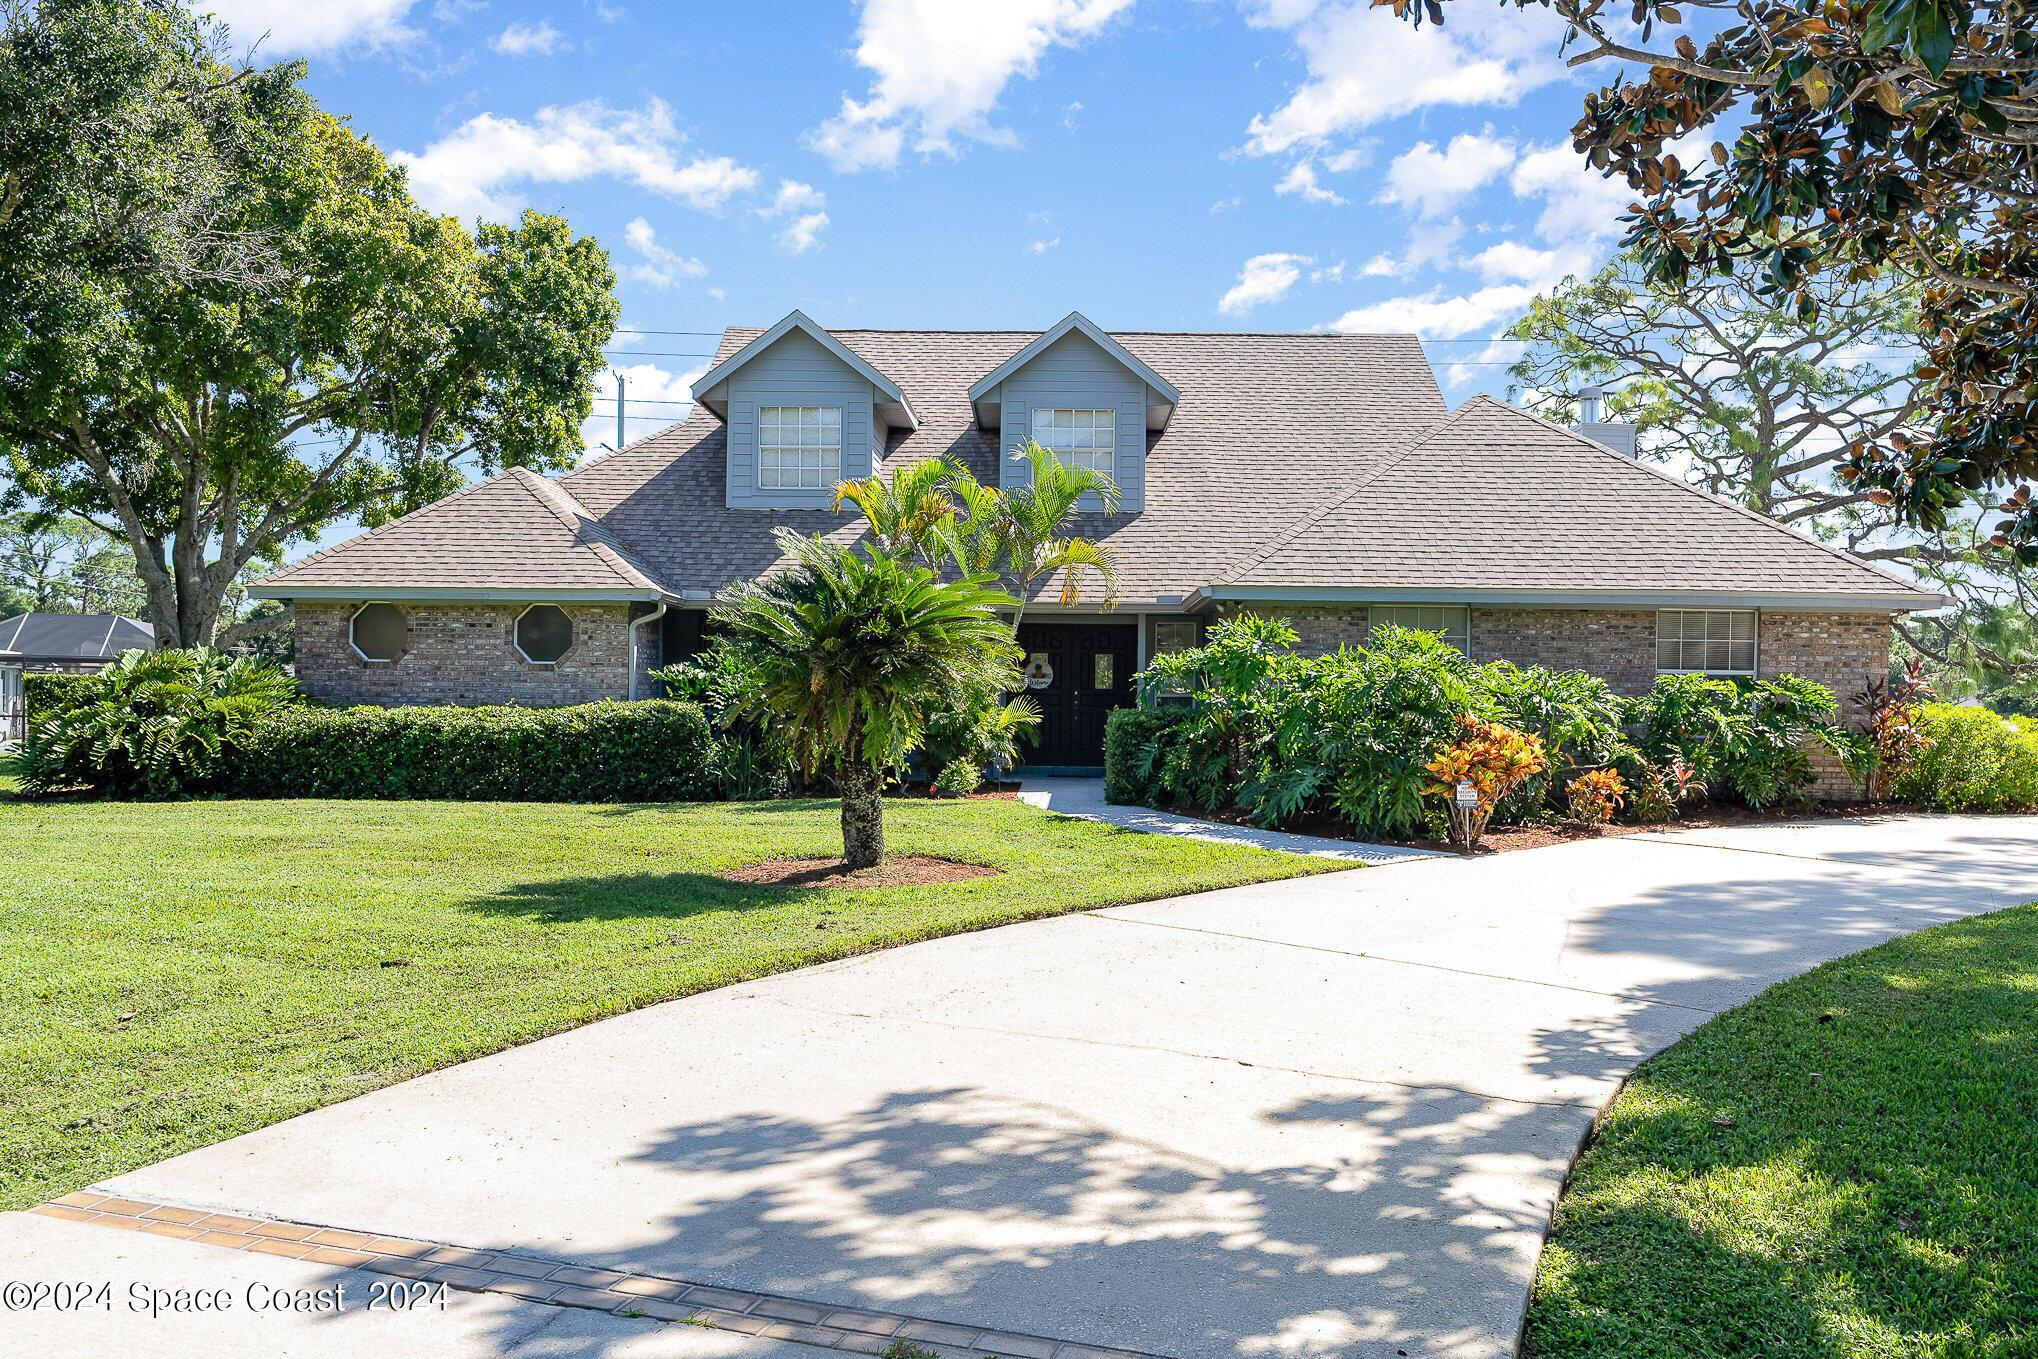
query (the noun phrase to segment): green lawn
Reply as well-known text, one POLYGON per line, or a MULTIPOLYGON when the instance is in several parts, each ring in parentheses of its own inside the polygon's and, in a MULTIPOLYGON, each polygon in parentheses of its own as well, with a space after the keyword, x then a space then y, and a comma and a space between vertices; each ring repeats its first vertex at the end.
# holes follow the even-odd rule
POLYGON ((1524 1353, 1544 1359, 1671 1359, 1676 1356, 1849 1359, 2001 1359, 2038 1354, 2038 906, 2027 906, 1926 931, 1829 964, 1718 1017, 1643 1067, 1618 1101, 1564 1196, 1535 1284, 1524 1353))
POLYGON ((394 1081, 648 1003, 873 948, 1037 916, 1342 867, 1323 861, 1115 830, 1004 802, 887 804, 888 851, 944 855, 999 867, 1003 875, 939 886, 850 892, 733 886, 714 872, 771 857, 839 854, 838 805, 831 802, 633 806, 336 802, 0 803, 0 1207, 21 1208, 96 1180, 394 1081))

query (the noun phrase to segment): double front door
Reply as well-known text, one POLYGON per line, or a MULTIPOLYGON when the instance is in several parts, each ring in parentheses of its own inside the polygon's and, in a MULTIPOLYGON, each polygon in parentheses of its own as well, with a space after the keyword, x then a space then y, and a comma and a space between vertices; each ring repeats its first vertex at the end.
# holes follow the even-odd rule
POLYGON ((1112 710, 1135 703, 1132 679, 1138 660, 1138 631, 1135 623, 1022 621, 1016 638, 1025 655, 1026 693, 1042 710, 1038 745, 1020 747, 1027 764, 1037 767, 1102 767, 1105 721, 1112 710))

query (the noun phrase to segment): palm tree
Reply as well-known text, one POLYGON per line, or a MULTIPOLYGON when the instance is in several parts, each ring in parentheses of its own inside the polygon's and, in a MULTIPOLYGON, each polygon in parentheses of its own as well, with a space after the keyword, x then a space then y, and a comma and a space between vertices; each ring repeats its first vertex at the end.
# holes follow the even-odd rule
POLYGON ((845 861, 851 869, 876 866, 883 858, 882 792, 886 768, 901 764, 922 741, 929 716, 978 691, 1017 687, 1018 652, 998 611, 1014 603, 983 574, 943 583, 934 571, 880 551, 851 549, 781 529, 776 537, 788 564, 765 580, 738 582, 723 591, 715 611, 749 678, 744 713, 764 716, 777 727, 808 775, 832 759, 842 796, 841 823, 845 861))
POLYGON ((873 543, 883 552, 915 558, 928 565, 953 565, 963 576, 1003 576, 1019 601, 1011 620, 1015 633, 1029 590, 1065 570, 1061 602, 1066 606, 1078 601, 1085 578, 1093 576, 1104 586, 1103 608, 1116 606, 1115 553, 1103 543, 1063 534, 1064 525, 1078 513, 1084 496, 1095 495, 1107 515, 1116 509, 1120 497, 1112 479, 1091 469, 1062 463, 1054 452, 1033 441, 1013 454, 1030 462, 1032 484, 1008 490, 982 485, 966 467, 947 459, 928 459, 896 470, 889 481, 877 476, 837 484, 835 504, 838 513, 846 499, 863 511, 873 543))
POLYGON ((1017 453, 1031 463, 1031 484, 1002 492, 1001 557, 1019 603, 1011 621, 1015 634, 1029 592, 1059 571, 1065 572, 1060 602, 1065 606, 1078 602, 1086 575, 1094 575, 1104 587, 1103 609, 1116 606, 1116 553, 1104 544, 1077 536, 1060 537, 1064 525, 1078 513, 1083 496, 1095 494, 1107 515, 1115 511, 1120 496, 1112 479, 1085 467, 1063 464, 1053 452, 1033 441, 1017 453))

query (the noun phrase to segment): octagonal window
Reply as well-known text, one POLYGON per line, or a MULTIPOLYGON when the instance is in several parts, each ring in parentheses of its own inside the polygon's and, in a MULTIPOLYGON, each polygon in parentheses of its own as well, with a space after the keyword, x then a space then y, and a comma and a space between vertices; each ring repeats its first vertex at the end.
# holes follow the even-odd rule
POLYGON ((359 655, 370 661, 394 662, 404 654, 407 643, 407 618, 401 609, 389 603, 371 603, 357 611, 350 622, 350 641, 359 655))
POLYGON ((550 663, 558 661, 570 647, 572 639, 572 623, 565 611, 556 605, 541 604, 532 606, 518 617, 515 628, 515 644, 525 659, 538 663, 550 663))

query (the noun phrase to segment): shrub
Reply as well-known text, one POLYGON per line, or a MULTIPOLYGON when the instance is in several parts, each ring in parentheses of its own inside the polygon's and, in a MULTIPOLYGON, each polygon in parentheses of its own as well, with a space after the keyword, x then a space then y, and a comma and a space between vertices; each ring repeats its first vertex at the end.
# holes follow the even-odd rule
POLYGON ((656 700, 637 703, 605 702, 566 708, 295 708, 274 713, 233 750, 220 771, 217 788, 242 796, 574 802, 713 800, 720 795, 719 751, 701 709, 694 703, 656 700))
POLYGON ((1286 723, 1288 743, 1307 750, 1310 762, 1326 771, 1329 795, 1338 812, 1363 836, 1406 836, 1423 827, 1423 794, 1432 780, 1426 766, 1457 736, 1460 718, 1474 707, 1474 665, 1434 634, 1389 627, 1375 633, 1366 649, 1345 649, 1324 662, 1321 683, 1286 723))
POLYGON ((1602 826, 1610 822, 1616 809, 1622 805, 1627 786, 1619 774, 1610 768, 1586 773, 1570 781, 1566 787, 1567 808, 1572 819, 1588 825, 1602 826))
POLYGON ((718 792, 724 799, 759 800, 783 797, 791 791, 799 770, 789 747, 767 723, 742 716, 743 697, 750 685, 741 656, 722 639, 718 640, 695 659, 651 672, 664 696, 698 704, 707 720, 716 748, 711 764, 718 772, 718 792))
POLYGON ((1425 767, 1433 780, 1426 791, 1453 803, 1452 838, 1465 850, 1477 849, 1486 823, 1498 801, 1522 782, 1543 772, 1547 765, 1541 738, 1498 723, 1480 720, 1467 714, 1461 718, 1458 738, 1425 767), (1453 805, 1458 786, 1470 783, 1478 797, 1476 808, 1459 810, 1453 805))
POLYGON ((87 700, 87 696, 93 692, 99 676, 90 674, 28 674, 23 677, 23 698, 25 721, 31 727, 43 718, 87 700))
POLYGON ((1910 767, 1929 743, 1917 723, 1922 706, 1939 698, 1931 684, 1923 676, 1923 660, 1912 660, 1900 676, 1871 677, 1863 690, 1854 695, 1854 701, 1868 724, 1860 740, 1854 740, 1839 749, 1844 759, 1850 756, 1847 771, 1856 779, 1869 799, 1878 801, 1910 767))
POLYGON ((1187 725, 1194 716, 1188 704, 1168 702, 1155 706, 1117 709, 1107 717, 1105 743, 1105 798, 1112 804, 1151 806, 1164 798, 1158 773, 1168 754, 1169 738, 1187 725))
POLYGON ((206 786, 226 752, 247 739, 261 718, 296 697, 295 682, 281 673, 207 648, 129 653, 67 693, 72 702, 30 725, 23 743, 19 770, 24 788, 33 795, 82 786, 119 797, 171 797, 206 786))
POLYGON ((1713 679, 1696 675, 1661 675, 1649 693, 1627 704, 1627 719, 1640 728, 1639 750, 1652 764, 1663 766, 1680 761, 1689 766, 1695 778, 1714 790, 1731 789, 1752 807, 1763 807, 1787 798, 1815 778, 1804 744, 1810 739, 1833 743, 1835 703, 1831 694, 1817 683, 1790 675, 1767 681, 1713 679))
POLYGON ((1918 733, 1927 744, 1893 782, 1892 791, 1900 800, 1918 802, 1948 811, 2005 809, 2038 803, 2038 723, 2030 719, 2002 717, 1986 709, 1939 703, 1922 706, 1917 717, 1918 733))
POLYGON ((1621 773, 1627 788, 1627 806, 1639 823, 1649 825, 1665 823, 1676 815, 1676 804, 1662 771, 1644 760, 1636 760, 1621 773))

